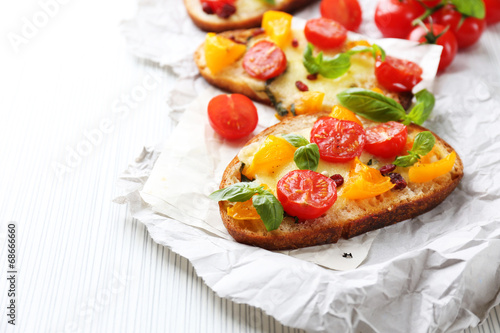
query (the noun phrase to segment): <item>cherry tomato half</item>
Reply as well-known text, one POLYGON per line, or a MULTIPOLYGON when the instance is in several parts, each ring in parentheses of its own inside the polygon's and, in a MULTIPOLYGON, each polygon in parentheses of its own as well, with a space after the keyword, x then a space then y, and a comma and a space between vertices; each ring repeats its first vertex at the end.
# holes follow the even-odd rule
POLYGON ((413 62, 389 56, 386 56, 385 61, 381 61, 381 57, 378 57, 375 65, 375 74, 378 81, 383 87, 391 91, 398 92, 411 91, 415 85, 419 83, 422 79, 421 75, 423 72, 422 68, 417 64, 413 62))
POLYGON ((208 105, 208 114, 209 122, 212 127, 218 134, 227 139, 238 139, 246 136, 253 132, 257 125, 258 121, 258 115, 256 107, 248 97, 240 94, 235 94, 229 95, 223 94, 212 98, 208 105))
POLYGON ((263 40, 258 42, 248 50, 243 59, 243 67, 248 74, 253 77, 258 79, 265 80, 276 77, 285 71, 287 64, 286 54, 275 44, 267 40, 263 40))
POLYGON ((288 173, 277 182, 277 196, 285 211, 292 216, 296 216, 301 219, 311 219, 316 218, 322 215, 333 205, 337 198, 336 184, 333 180, 319 173, 309 170, 295 170, 288 173))
POLYGON ((347 29, 351 31, 356 31, 359 27, 361 23, 362 19, 362 10, 358 0, 322 0, 320 4, 320 12, 322 17, 324 17, 335 20, 342 25, 347 29))
POLYGON ((396 156, 402 152, 406 145, 407 139, 407 127, 400 123, 392 121, 365 129, 366 139, 365 150, 371 154, 385 158, 391 158, 396 156))
POLYGON ((347 37, 347 30, 339 23, 331 19, 321 17, 313 19, 307 21, 304 32, 306 39, 314 45, 320 48, 325 49, 335 48, 341 46, 345 41, 347 37))
POLYGON ((458 48, 464 48, 470 46, 477 42, 481 36, 486 26, 486 21, 483 19, 479 19, 472 17, 463 17, 463 21, 461 22, 462 18, 462 14, 456 10, 454 6, 450 5, 449 4, 436 12, 433 16, 434 22, 444 26, 450 26, 450 29, 454 34, 457 40, 458 48))
POLYGON ((365 134, 362 126, 352 121, 344 120, 328 117, 322 117, 315 122, 311 131, 311 142, 318 145, 320 156, 323 160, 331 162, 346 162, 360 156, 363 150, 365 143, 365 134))
POLYGON ((413 27, 412 25, 412 21, 422 15, 426 11, 416 0, 380 0, 376 7, 374 20, 377 27, 382 33, 384 37, 391 38, 406 38, 413 27))
POLYGON ((486 17, 485 17, 487 24, 493 24, 499 22, 500 22, 500 0, 483 0, 485 5, 486 13, 486 17))
POLYGON ((456 39, 454 35, 450 30, 446 31, 443 35, 436 39, 437 35, 438 36, 447 28, 438 24, 432 24, 426 23, 424 28, 423 26, 419 26, 412 30, 408 37, 409 40, 416 41, 423 43, 442 45, 443 49, 441 56, 440 62, 438 67, 438 71, 443 71, 446 67, 450 65, 454 58, 457 52, 458 46, 456 39))

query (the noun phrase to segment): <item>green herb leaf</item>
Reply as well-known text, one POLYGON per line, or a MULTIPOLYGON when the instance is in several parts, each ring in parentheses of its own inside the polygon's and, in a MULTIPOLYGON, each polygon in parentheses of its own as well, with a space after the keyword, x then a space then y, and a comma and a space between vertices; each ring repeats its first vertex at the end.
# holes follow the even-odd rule
POLYGON ((209 198, 216 201, 221 201, 226 200, 232 202, 243 202, 248 200, 252 198, 252 196, 262 190, 262 186, 257 185, 254 183, 243 182, 245 183, 237 183, 216 191, 210 194, 209 198))
POLYGON ((421 156, 424 156, 430 152, 434 146, 436 140, 432 133, 428 131, 424 131, 416 135, 413 145, 412 150, 415 154, 417 154, 421 156))
POLYGON ((379 93, 369 90, 358 88, 351 88, 337 94, 337 98, 342 105, 353 112, 373 121, 382 122, 406 120, 407 116, 403 107, 394 100, 379 93))
POLYGON ((451 0, 451 3, 455 6, 458 11, 464 15, 474 17, 480 19, 484 19, 486 11, 485 10, 485 6, 483 0, 451 0))
POLYGON ((310 74, 321 74, 323 77, 332 79, 337 78, 347 73, 351 65, 350 57, 356 53, 371 52, 375 59, 379 51, 382 55, 382 58, 385 59, 385 51, 379 46, 375 44, 370 47, 362 46, 358 46, 343 53, 338 54, 332 58, 323 58, 323 52, 320 52, 315 58, 313 55, 314 46, 309 42, 303 56, 303 63, 305 67, 310 74))
POLYGON ((417 161, 418 163, 418 157, 414 155, 410 154, 408 155, 402 156, 398 156, 392 164, 402 167, 408 167, 414 165, 417 161))
POLYGON ((433 109, 435 104, 435 99, 434 95, 425 89, 415 94, 417 102, 408 115, 408 119, 417 124, 422 125, 429 116, 433 109))
POLYGON ((336 78, 341 76, 345 74, 349 69, 351 64, 350 61, 350 56, 344 53, 337 54, 334 58, 330 59, 323 59, 323 52, 320 52, 315 58, 313 55, 313 45, 309 43, 304 53, 303 58, 303 63, 305 67, 310 74, 318 74, 318 73, 327 78, 336 78))
POLYGON ((296 151, 294 155, 294 160, 297 166, 301 170, 309 170, 316 171, 318 166, 320 157, 318 145, 314 143, 310 143, 306 145, 299 147, 296 151))
POLYGON ((260 0, 266 3, 271 5, 275 5, 275 0, 260 0))
POLYGON ((300 135, 296 134, 286 134, 282 135, 282 137, 295 147, 300 147, 309 144, 309 141, 304 137, 300 135))
POLYGON ((408 151, 409 155, 402 156, 398 156, 393 163, 394 165, 402 167, 408 167, 414 165, 421 157, 426 155, 431 151, 435 144, 435 138, 430 131, 424 131, 416 135, 413 145, 412 150, 408 151))
POLYGON ((282 221, 284 216, 284 212, 283 207, 276 197, 270 192, 265 190, 260 193, 252 198, 254 208, 255 207, 265 226, 268 231, 276 230, 280 225, 282 221))

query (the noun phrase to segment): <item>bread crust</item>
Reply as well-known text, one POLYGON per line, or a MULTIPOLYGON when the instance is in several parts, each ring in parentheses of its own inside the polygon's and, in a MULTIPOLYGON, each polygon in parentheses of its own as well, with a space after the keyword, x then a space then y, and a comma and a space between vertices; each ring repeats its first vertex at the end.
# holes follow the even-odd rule
MULTIPOLYGON (((238 62, 235 65, 239 67, 237 71, 233 67, 231 72, 214 75, 206 65, 204 49, 204 43, 199 46, 194 55, 194 59, 200 73, 204 79, 212 85, 229 92, 242 94, 258 102, 271 106, 273 106, 271 101, 265 91, 265 82, 257 80, 250 79, 250 81, 242 79, 242 77, 249 77, 238 62)), ((263 33, 262 28, 254 28, 252 29, 241 29, 222 32, 219 35, 243 44, 247 44, 248 40, 263 33)), ((402 105, 406 111, 411 105, 413 96, 411 92, 396 93, 384 90, 385 95, 392 98, 402 105)), ((329 111, 329 106, 324 105, 324 112, 329 111)), ((373 88, 371 85, 363 88, 369 89, 373 88)))
MULTIPOLYGON (((188 14, 197 27, 205 31, 210 32, 219 32, 238 29, 246 29, 260 26, 263 15, 266 10, 265 7, 262 11, 258 11, 249 15, 243 19, 236 20, 230 19, 223 19, 216 16, 207 14, 201 9, 200 0, 183 0, 188 14)), ((317 0, 287 0, 274 7, 269 8, 278 11, 293 12, 317 0)))
MULTIPOLYGON (((341 237, 346 239, 418 216, 432 209, 441 203, 457 186, 463 176, 463 164, 458 154, 454 167, 448 174, 441 176, 430 182, 419 184, 411 183, 402 191, 392 190, 374 198, 358 200, 349 200, 348 205, 342 209, 352 210, 358 206, 363 208, 358 216, 353 217, 335 209, 335 205, 323 216, 317 219, 302 221, 298 224, 291 218, 286 218, 278 230, 268 232, 260 220, 235 220, 227 214, 227 209, 230 203, 226 201, 219 202, 220 213, 224 224, 231 236, 238 242, 271 250, 286 250, 337 242, 341 237), (403 199, 413 192, 419 193, 409 199, 403 199)), ((262 132, 249 141, 247 145, 264 140, 268 135, 283 134, 294 128, 294 124, 304 122, 309 125, 324 114, 317 114, 288 118, 262 132)), ((241 180, 240 168, 241 163, 236 155, 227 167, 223 175, 220 188, 224 188, 241 180)), ((437 142, 447 154, 454 151, 452 147, 433 132, 437 142)), ((413 124, 408 126, 408 133, 426 131, 423 127, 413 124)))

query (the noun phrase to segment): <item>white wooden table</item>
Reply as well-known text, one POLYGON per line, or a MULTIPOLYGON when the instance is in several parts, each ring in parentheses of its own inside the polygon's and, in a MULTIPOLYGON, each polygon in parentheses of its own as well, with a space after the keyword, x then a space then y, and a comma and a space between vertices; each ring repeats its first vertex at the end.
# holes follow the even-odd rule
MULTIPOLYGON (((128 53, 118 28, 119 21, 133 14, 135 0, 119 1, 37 1, 31 0, 20 3, 4 2, 1 6, 2 44, 0 110, 1 114, 0 147, 0 278, 0 332, 284 332, 299 331, 284 326, 258 309, 219 298, 197 276, 189 262, 167 249, 152 242, 144 227, 128 215, 126 207, 111 202, 118 193, 115 182, 119 174, 141 151, 142 147, 164 142, 172 128, 165 100, 166 91, 175 85, 175 76, 153 64, 136 59, 128 53), (16 223, 16 283, 15 288, 16 326, 8 325, 7 306, 12 298, 8 296, 7 224, 16 223)), ((468 332, 500 332, 500 307, 496 306, 484 324, 468 332)))

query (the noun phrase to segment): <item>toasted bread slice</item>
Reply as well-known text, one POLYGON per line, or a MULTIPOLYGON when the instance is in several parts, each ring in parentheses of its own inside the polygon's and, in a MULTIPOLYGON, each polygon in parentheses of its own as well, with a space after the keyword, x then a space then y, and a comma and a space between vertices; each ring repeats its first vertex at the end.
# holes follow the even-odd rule
POLYGON ((292 12, 309 4, 314 1, 308 0, 276 0, 274 5, 268 4, 262 0, 236 0, 235 4, 236 12, 228 18, 221 18, 214 14, 208 14, 203 11, 200 0, 184 0, 185 6, 189 15, 195 24, 201 29, 205 31, 216 32, 238 29, 246 29, 260 26, 263 14, 269 10, 275 10, 288 12, 292 12))
MULTIPOLYGON (((267 231, 261 220, 237 220, 227 215, 227 208, 233 204, 227 201, 219 202, 220 212, 224 225, 235 240, 239 242, 260 247, 271 250, 279 250, 292 249, 337 242, 341 237, 346 239, 405 220, 415 217, 432 209, 442 202, 457 186, 463 175, 463 165, 458 155, 453 168, 450 172, 425 183, 413 183, 408 181, 407 168, 402 168, 397 170, 408 182, 407 187, 401 190, 393 189, 370 199, 350 200, 342 197, 342 187, 339 188, 339 196, 334 205, 322 216, 316 219, 301 221, 297 224, 293 217, 285 217, 279 228, 273 231, 267 231)), ((253 143, 262 143, 269 134, 276 135, 290 133, 302 133, 306 130, 311 128, 318 117, 326 114, 306 115, 286 119, 262 132, 248 142, 247 146, 253 143)), ((224 171, 220 189, 241 181, 241 172, 242 162, 236 156, 224 171)), ((436 139, 435 147, 440 159, 454 151, 450 145, 433 133, 436 139)), ((408 137, 412 138, 426 128, 413 124, 408 127, 408 137)), ((392 161, 378 160, 379 167, 392 161)), ((365 121, 365 125, 369 126, 369 122, 365 121)))
MULTIPOLYGON (((413 96, 411 92, 395 93, 387 90, 378 84, 374 71, 374 58, 368 54, 358 54, 351 57, 351 67, 348 73, 336 79, 330 79, 318 76, 313 80, 308 79, 308 73, 303 64, 302 60, 304 51, 307 45, 307 41, 302 30, 294 29, 292 34, 296 42, 296 46, 289 45, 283 49, 287 57, 287 70, 279 76, 271 80, 265 81, 253 78, 245 71, 242 65, 242 58, 214 75, 207 66, 205 58, 204 43, 195 52, 194 58, 201 75, 211 84, 229 92, 242 94, 256 101, 272 106, 278 103, 287 110, 292 110, 292 106, 296 104, 303 97, 305 93, 297 88, 296 82, 300 81, 308 86, 309 91, 316 91, 325 93, 321 111, 331 111, 332 107, 338 103, 336 97, 337 93, 349 88, 358 87, 367 89, 378 88, 387 96, 392 98, 401 104, 406 109, 410 106, 413 96)), ((228 31, 218 34, 237 42, 247 45, 247 49, 258 41, 267 37, 261 28, 228 31)), ((333 57, 340 52, 346 51, 349 40, 342 49, 323 51, 326 57, 333 57)))

